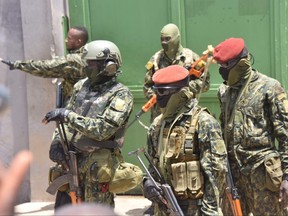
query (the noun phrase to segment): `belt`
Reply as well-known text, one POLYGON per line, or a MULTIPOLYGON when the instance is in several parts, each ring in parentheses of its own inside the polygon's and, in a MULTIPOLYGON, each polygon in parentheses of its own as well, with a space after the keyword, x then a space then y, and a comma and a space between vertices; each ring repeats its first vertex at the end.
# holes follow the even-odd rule
POLYGON ((189 205, 193 205, 202 206, 202 199, 185 199, 183 200, 177 199, 178 204, 181 206, 189 205))
POLYGON ((82 137, 76 141, 75 146, 80 149, 82 148, 87 149, 91 149, 89 150, 96 149, 94 150, 102 148, 114 149, 118 147, 118 143, 116 141, 112 140, 97 141, 86 137, 82 137))

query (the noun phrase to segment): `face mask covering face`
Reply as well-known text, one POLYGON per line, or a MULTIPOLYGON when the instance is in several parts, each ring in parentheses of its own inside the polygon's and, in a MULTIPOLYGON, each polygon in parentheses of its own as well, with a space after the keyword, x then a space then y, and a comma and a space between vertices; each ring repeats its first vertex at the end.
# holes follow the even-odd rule
POLYGON ((180 44, 180 33, 178 27, 172 24, 167 24, 169 25, 164 26, 162 30, 161 31, 161 44, 164 51, 167 56, 172 60, 174 60, 176 54, 179 48, 180 44))
POLYGON ((229 72, 230 70, 226 68, 222 67, 219 68, 219 73, 224 81, 227 81, 228 79, 229 72))
POLYGON ((187 102, 189 100, 193 98, 193 94, 189 89, 189 87, 183 87, 180 91, 172 95, 169 100, 166 106, 165 111, 163 114, 163 118, 167 119, 168 118, 174 118, 184 106, 187 102))
POLYGON ((235 86, 239 85, 241 80, 246 80, 249 76, 251 73, 251 66, 249 57, 247 58, 243 58, 232 68, 230 70, 228 77, 227 84, 230 86, 235 86))

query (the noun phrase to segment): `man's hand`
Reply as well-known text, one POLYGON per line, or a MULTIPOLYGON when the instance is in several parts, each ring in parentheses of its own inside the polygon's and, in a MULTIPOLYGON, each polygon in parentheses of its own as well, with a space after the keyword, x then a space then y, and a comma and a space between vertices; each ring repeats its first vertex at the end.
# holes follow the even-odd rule
POLYGON ((284 210, 288 211, 288 182, 287 180, 283 180, 280 187, 279 200, 280 203, 281 201, 283 205, 282 205, 284 210))
POLYGON ((14 70, 15 69, 14 64, 14 62, 9 60, 5 60, 1 58, 0 57, 0 61, 3 62, 3 63, 8 65, 10 70, 14 70))
POLYGON ((163 193, 160 189, 155 186, 150 178, 145 178, 143 181, 143 187, 144 197, 148 199, 153 202, 156 202, 161 205, 167 205, 167 202, 162 195, 163 195, 163 193))
POLYGON ((0 206, 0 215, 14 215, 14 206, 17 200, 18 193, 23 180, 26 173, 29 168, 29 167, 32 162, 32 153, 27 150, 22 150, 15 156, 9 168, 6 168, 0 164, 0 201, 1 199, 0 206))
POLYGON ((68 122, 68 115, 71 111, 64 108, 58 108, 54 110, 47 113, 42 121, 42 122, 46 124, 50 122, 51 121, 59 121, 64 123, 68 122))

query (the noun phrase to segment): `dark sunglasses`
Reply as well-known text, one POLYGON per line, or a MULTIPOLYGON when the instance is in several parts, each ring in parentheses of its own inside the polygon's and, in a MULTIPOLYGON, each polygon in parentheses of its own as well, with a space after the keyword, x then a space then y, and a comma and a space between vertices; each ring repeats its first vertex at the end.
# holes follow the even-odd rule
POLYGON ((175 93, 179 91, 182 87, 176 86, 152 86, 153 91, 157 94, 155 95, 163 96, 170 95, 175 93))

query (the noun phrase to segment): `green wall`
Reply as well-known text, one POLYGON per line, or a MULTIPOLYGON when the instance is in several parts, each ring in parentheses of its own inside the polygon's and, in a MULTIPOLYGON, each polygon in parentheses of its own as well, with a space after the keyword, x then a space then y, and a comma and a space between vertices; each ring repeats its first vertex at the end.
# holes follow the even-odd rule
MULTIPOLYGON (((123 74, 119 77, 119 81, 130 87, 134 96, 134 110, 130 119, 131 122, 135 115, 146 101, 143 95, 142 88, 145 72, 145 64, 154 53, 160 49, 160 31, 163 26, 171 22, 179 26, 181 33, 182 44, 196 52, 200 55, 206 49, 209 44, 215 46, 220 42, 230 37, 240 37, 244 38, 247 48, 253 55, 255 60, 254 67, 263 73, 278 79, 287 90, 288 54, 288 28, 287 8, 288 0, 172 0, 69 0, 69 13, 68 19, 70 26, 83 25, 87 27, 89 31, 90 40, 103 39, 113 41, 120 49, 123 60, 123 74)), ((202 94, 200 98, 200 104, 207 107, 218 119, 219 113, 219 106, 217 96, 217 89, 222 81, 216 65, 212 65, 210 69, 211 77, 211 86, 209 92, 202 94)), ((136 158, 127 157, 127 152, 146 145, 146 129, 136 122, 127 130, 126 141, 123 152, 126 160, 138 164, 136 158)), ((148 126, 149 112, 141 116, 141 120, 148 126)))

